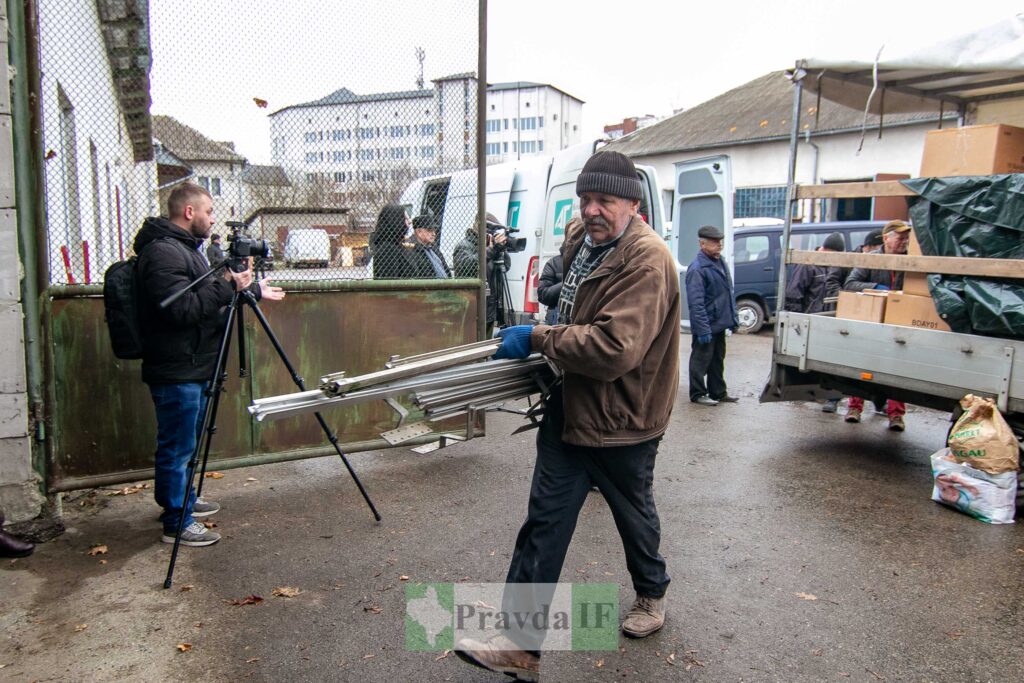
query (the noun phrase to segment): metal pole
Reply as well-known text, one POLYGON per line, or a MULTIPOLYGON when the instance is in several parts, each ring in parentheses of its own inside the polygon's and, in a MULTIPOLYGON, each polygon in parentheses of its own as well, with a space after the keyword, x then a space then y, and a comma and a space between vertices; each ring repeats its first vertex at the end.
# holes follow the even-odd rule
MULTIPOLYGON (((777 302, 777 311, 781 311, 785 304, 786 273, 787 257, 791 232, 793 211, 797 202, 796 193, 796 168, 798 147, 802 92, 802 80, 805 75, 803 71, 798 69, 794 75, 794 93, 788 176, 787 181, 787 196, 785 222, 782 237, 781 254, 778 277, 777 302)), ((776 345, 780 336, 775 335, 776 345)))
MULTIPOLYGON (((44 398, 45 372, 43 346, 43 330, 40 313, 42 302, 40 293, 48 281, 48 274, 40 247, 45 247, 45 216, 43 205, 41 146, 34 143, 33 120, 39 122, 38 110, 33 108, 30 93, 35 95, 35 106, 39 107, 38 58, 32 54, 32 46, 37 45, 36 35, 30 35, 29 24, 36 30, 34 1, 8 0, 7 7, 9 30, 9 61, 16 71, 11 81, 12 131, 15 177, 15 198, 19 252, 26 276, 20 280, 24 325, 28 394, 36 441, 44 441, 44 398)), ((36 458, 37 467, 45 477, 46 458, 36 458)))
POLYGON ((477 305, 477 339, 482 340, 486 337, 487 323, 486 318, 487 310, 486 293, 487 289, 486 276, 486 195, 485 134, 487 78, 486 66, 487 26, 487 0, 479 0, 478 21, 478 65, 476 151, 477 169, 477 220, 478 242, 478 273, 480 281, 477 305))

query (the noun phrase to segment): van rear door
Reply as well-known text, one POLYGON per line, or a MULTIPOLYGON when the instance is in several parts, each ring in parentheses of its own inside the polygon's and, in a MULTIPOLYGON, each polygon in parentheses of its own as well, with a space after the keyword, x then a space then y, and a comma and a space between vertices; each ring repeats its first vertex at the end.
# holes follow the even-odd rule
POLYGON ((670 244, 673 253, 681 265, 680 284, 683 292, 682 325, 689 329, 689 310, 685 295, 685 269, 696 256, 699 249, 697 231, 701 226, 708 225, 718 227, 725 235, 722 255, 731 269, 733 265, 733 227, 732 186, 730 158, 724 154, 675 163, 675 206, 670 244))
MULTIPOLYGON (((474 228, 477 214, 477 175, 475 170, 459 171, 452 175, 444 208, 441 228, 438 238, 441 250, 450 265, 455 246, 464 238, 467 229, 474 228)), ((486 167, 486 185, 485 208, 501 220, 506 215, 515 172, 514 167, 509 164, 486 167)))

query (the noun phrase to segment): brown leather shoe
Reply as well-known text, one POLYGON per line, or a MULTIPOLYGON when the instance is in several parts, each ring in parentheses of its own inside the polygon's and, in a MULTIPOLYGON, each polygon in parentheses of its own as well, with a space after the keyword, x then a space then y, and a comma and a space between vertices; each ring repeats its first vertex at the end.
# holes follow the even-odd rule
POLYGON ((665 607, 666 597, 656 598, 638 595, 633 605, 622 624, 622 631, 627 636, 635 638, 643 638, 659 630, 663 627, 665 619, 665 607))
POLYGON ((466 662, 487 670, 513 676, 517 680, 534 682, 539 680, 540 658, 536 655, 522 650, 505 635, 496 635, 484 641, 463 638, 455 644, 455 654, 466 662))

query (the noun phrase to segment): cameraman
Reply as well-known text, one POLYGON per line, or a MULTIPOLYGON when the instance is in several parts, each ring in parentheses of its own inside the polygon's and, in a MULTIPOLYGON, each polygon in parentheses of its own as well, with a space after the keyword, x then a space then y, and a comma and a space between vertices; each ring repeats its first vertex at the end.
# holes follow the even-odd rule
MULTIPOLYGON (((134 242, 139 293, 139 318, 143 341, 142 378, 149 386, 157 417, 154 495, 163 512, 159 518, 163 526, 162 542, 173 543, 182 509, 187 466, 199 438, 206 399, 205 389, 216 365, 219 342, 226 322, 224 309, 236 292, 247 288, 257 299, 280 300, 286 295, 281 288, 270 286, 268 278, 255 284, 250 268, 240 274, 226 268, 222 276, 210 275, 163 310, 158 302, 181 290, 209 269, 200 249, 203 241, 210 233, 214 222, 211 194, 198 185, 183 182, 169 194, 167 210, 169 218, 147 217, 134 242)), ((197 498, 191 489, 185 504, 186 514, 181 543, 188 546, 207 546, 217 542, 221 537, 194 520, 215 514, 221 506, 197 498)))
MULTIPOLYGON (((501 258, 505 272, 511 266, 511 259, 506 249, 508 239, 507 230, 492 213, 486 213, 487 242, 485 250, 485 281, 487 286, 486 313, 487 330, 489 335, 497 318, 497 301, 494 293, 499 290, 493 278, 503 276, 503 270, 495 273, 494 262, 496 258, 501 258)), ((454 278, 479 278, 478 249, 478 231, 474 226, 466 230, 464 239, 457 244, 453 254, 454 278)))

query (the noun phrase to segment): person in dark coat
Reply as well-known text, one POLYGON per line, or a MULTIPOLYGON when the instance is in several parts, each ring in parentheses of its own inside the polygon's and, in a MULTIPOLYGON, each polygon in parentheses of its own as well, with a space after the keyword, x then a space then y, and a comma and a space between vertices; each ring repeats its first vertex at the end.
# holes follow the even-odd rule
POLYGON ((412 222, 413 232, 412 248, 408 252, 409 273, 408 277, 416 279, 446 279, 452 276, 450 268, 440 251, 436 243, 439 230, 437 218, 427 215, 415 216, 412 222))
POLYGON ((402 279, 412 277, 409 261, 410 246, 405 244, 406 235, 411 227, 411 222, 403 206, 395 203, 384 205, 379 212, 374 230, 369 240, 372 257, 373 279, 402 279))
POLYGON ((538 301, 547 307, 547 313, 545 319, 545 324, 552 325, 558 324, 558 302, 561 291, 563 278, 563 261, 560 253, 549 260, 545 265, 539 280, 538 293, 538 301))
MULTIPOLYGON (((506 273, 511 264, 511 256, 499 248, 507 242, 506 229, 492 213, 486 213, 487 233, 487 245, 485 249, 485 282, 487 286, 486 305, 486 321, 490 331, 497 318, 497 300, 493 293, 499 291, 494 279, 498 275, 495 271, 495 262, 497 254, 501 251, 506 273)), ((478 231, 474 226, 466 230, 465 237, 457 244, 453 253, 453 277, 458 278, 477 278, 479 273, 478 231)))
POLYGON ((213 234, 210 239, 210 242, 206 250, 207 258, 211 266, 219 263, 224 260, 225 256, 221 244, 221 236, 217 234, 213 234))
POLYGON ((724 374, 724 362, 726 351, 726 331, 737 329, 738 323, 733 284, 728 268, 721 256, 724 233, 714 226, 703 226, 698 231, 700 250, 686 272, 685 280, 691 327, 692 342, 689 363, 689 394, 692 402, 711 407, 721 402, 733 403, 739 399, 728 395, 724 374))
POLYGON ((254 282, 251 269, 238 274, 229 269, 207 276, 165 308, 158 304, 183 289, 208 271, 207 262, 199 248, 213 226, 213 201, 208 191, 193 183, 182 183, 168 197, 168 218, 147 217, 134 242, 139 293, 139 320, 142 337, 142 379, 148 386, 154 403, 157 425, 154 492, 156 501, 162 508, 163 542, 173 544, 184 507, 185 519, 180 543, 189 546, 210 546, 221 537, 194 519, 215 514, 221 506, 196 498, 194 490, 186 491, 186 471, 202 427, 208 384, 215 369, 219 346, 226 322, 226 308, 237 291, 248 289, 257 299, 276 300, 284 298, 283 289, 269 286, 269 280, 254 282))
MULTIPOLYGON (((838 290, 837 283, 829 281, 828 276, 831 268, 827 266, 801 264, 794 267, 787 283, 786 292, 786 310, 795 312, 812 314, 834 309, 834 304, 825 305, 825 298, 837 296, 838 290), (835 287, 834 291, 829 291, 830 286, 835 287)), ((845 242, 842 234, 836 232, 827 236, 819 251, 845 252, 845 242)))

